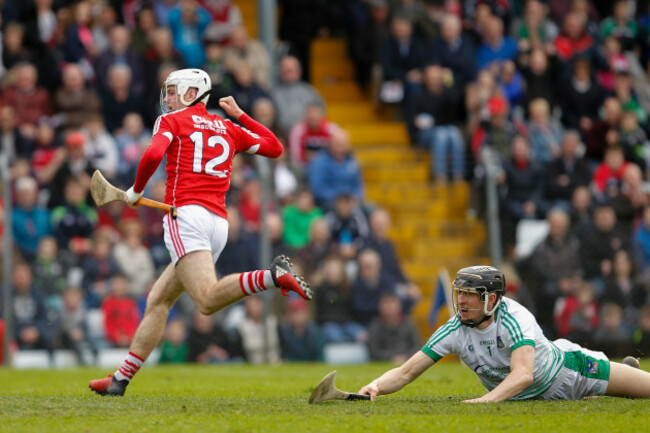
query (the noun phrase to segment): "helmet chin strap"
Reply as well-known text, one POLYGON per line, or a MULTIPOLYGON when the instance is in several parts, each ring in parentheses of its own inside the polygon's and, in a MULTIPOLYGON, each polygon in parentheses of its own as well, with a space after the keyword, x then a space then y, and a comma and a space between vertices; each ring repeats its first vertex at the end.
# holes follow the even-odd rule
POLYGON ((197 104, 203 100, 204 98, 210 94, 211 90, 208 90, 199 96, 192 102, 188 105, 191 107, 197 104))

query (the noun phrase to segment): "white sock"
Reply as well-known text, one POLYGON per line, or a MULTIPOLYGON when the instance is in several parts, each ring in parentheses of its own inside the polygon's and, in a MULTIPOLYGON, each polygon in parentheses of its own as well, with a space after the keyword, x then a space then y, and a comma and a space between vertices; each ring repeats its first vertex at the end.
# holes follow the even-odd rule
POLYGON ((239 280, 242 291, 247 296, 262 292, 270 288, 274 288, 276 287, 273 281, 272 275, 270 270, 257 270, 259 271, 246 272, 242 273, 239 280))

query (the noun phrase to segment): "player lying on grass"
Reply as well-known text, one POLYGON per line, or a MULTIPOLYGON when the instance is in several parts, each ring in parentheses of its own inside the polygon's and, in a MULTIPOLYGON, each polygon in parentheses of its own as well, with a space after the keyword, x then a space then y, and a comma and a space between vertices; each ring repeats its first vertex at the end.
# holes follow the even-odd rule
POLYGON ((567 340, 562 339, 551 342, 543 334, 533 315, 517 302, 504 297, 505 291, 505 276, 495 267, 476 266, 460 269, 453 284, 453 303, 456 314, 433 334, 423 348, 402 365, 385 373, 361 389, 358 393, 369 395, 373 401, 377 396, 396 392, 413 381, 444 356, 451 353, 458 354, 465 364, 475 371, 488 393, 464 403, 482 403, 529 399, 580 399, 584 397, 602 395, 645 398, 650 397, 650 373, 620 363, 610 362, 604 353, 587 350, 567 340))
POLYGON ((146 184, 164 157, 167 157, 166 173, 167 177, 165 203, 177 207, 178 217, 174 220, 169 213, 163 219, 164 239, 172 261, 156 282, 148 296, 145 313, 132 341, 129 352, 119 369, 107 378, 90 381, 90 388, 101 395, 123 395, 130 381, 161 339, 170 309, 185 289, 191 296, 201 313, 208 315, 247 296, 258 294, 270 288, 280 288, 284 295, 293 290, 306 300, 311 299, 311 288, 294 270, 289 260, 283 256, 276 257, 268 269, 229 275, 217 281, 214 265, 227 241, 228 224, 224 196, 229 188, 233 157, 241 151, 274 158, 281 155, 283 147, 273 133, 244 113, 232 97, 221 98, 218 105, 231 117, 239 121, 244 128, 207 112, 206 105, 211 89, 211 80, 207 73, 198 69, 184 69, 170 73, 161 90, 161 107, 164 114, 157 119, 151 143, 144 153, 138 167, 135 184, 126 193, 129 204, 134 205, 141 196, 146 184))

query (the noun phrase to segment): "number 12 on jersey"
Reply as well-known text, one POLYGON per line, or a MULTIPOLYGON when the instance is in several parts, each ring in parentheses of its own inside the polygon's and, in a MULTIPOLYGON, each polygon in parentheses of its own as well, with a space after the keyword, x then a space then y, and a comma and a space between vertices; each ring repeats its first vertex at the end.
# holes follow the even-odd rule
POLYGON ((207 141, 207 146, 210 148, 214 148, 221 145, 222 153, 206 162, 204 167, 203 163, 204 132, 200 131, 194 131, 189 137, 194 144, 193 166, 192 171, 195 173, 202 173, 223 178, 228 176, 228 170, 215 170, 216 167, 228 160, 230 153, 230 145, 221 135, 210 135, 207 141))

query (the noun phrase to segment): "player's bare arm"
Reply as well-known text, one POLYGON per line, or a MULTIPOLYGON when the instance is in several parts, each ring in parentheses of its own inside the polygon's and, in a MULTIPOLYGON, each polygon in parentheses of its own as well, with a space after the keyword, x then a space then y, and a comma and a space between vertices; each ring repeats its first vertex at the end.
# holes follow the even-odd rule
POLYGON ((381 376, 362 388, 358 393, 369 395, 373 402, 378 395, 385 395, 398 391, 419 377, 425 371, 436 362, 423 352, 419 351, 399 367, 393 369, 388 371, 381 376))
POLYGON ((533 346, 525 345, 517 348, 511 353, 511 371, 501 383, 491 391, 483 396, 478 398, 462 401, 465 403, 491 403, 505 401, 517 395, 533 383, 533 372, 535 356, 535 351, 533 346))

